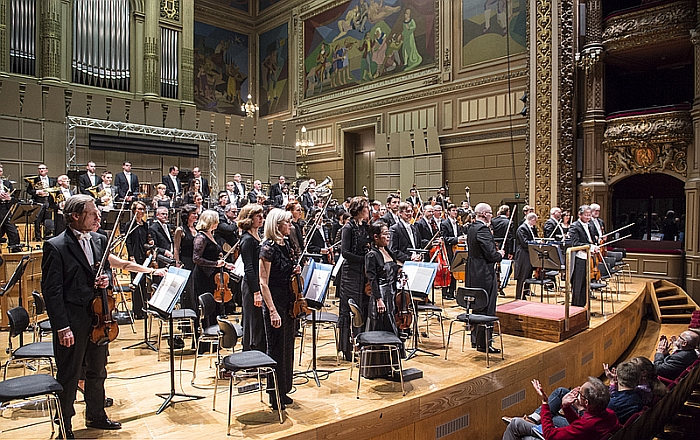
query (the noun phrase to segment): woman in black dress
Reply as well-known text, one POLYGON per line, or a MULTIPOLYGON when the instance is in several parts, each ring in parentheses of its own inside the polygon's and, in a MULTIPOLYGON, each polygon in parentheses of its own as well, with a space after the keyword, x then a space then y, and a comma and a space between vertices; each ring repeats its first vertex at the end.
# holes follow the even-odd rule
MULTIPOLYGON (((277 386, 283 408, 293 402, 287 395, 292 389, 295 329, 294 323, 295 319, 291 316, 289 308, 295 297, 290 288, 291 277, 294 272, 299 273, 300 269, 290 257, 290 246, 286 237, 290 234, 291 212, 275 208, 269 212, 265 222, 265 241, 261 244, 260 255, 260 286, 264 302, 263 307, 263 313, 267 343, 267 354, 276 361, 277 386)), ((274 409, 277 405, 274 394, 270 392, 270 401, 274 409)), ((275 386, 274 380, 269 375, 268 380, 268 390, 275 386)))
MULTIPOLYGON (((181 213, 181 226, 177 228, 174 234, 174 257, 179 267, 183 267, 188 270, 193 271, 195 267, 193 259, 194 245, 194 238, 197 234, 196 224, 199 217, 193 204, 183 206, 181 213)), ((197 300, 194 293, 193 277, 190 277, 185 290, 181 298, 181 305, 185 308, 197 310, 197 300)))
MULTIPOLYGON (((126 244, 129 260, 138 264, 142 265, 147 257, 144 245, 148 243, 149 237, 148 226, 145 220, 146 205, 139 201, 132 203, 131 209, 134 216, 134 220, 127 232, 126 244)), ((137 288, 138 291, 132 292, 132 308, 134 319, 144 319, 144 313, 143 309, 146 301, 151 298, 146 286, 146 277, 142 277, 141 282, 137 288)), ((133 280, 137 274, 131 271, 131 279, 133 280)))
POLYGON ((369 216, 369 204, 366 198, 357 196, 353 198, 350 204, 349 210, 351 218, 341 229, 341 253, 346 262, 341 274, 339 317, 339 344, 346 360, 352 360, 352 347, 350 339, 350 311, 348 301, 351 297, 362 310, 366 310, 367 298, 364 294, 365 262, 365 255, 369 249, 370 239, 368 232, 367 220, 369 216))
POLYGON ((263 224, 262 206, 255 204, 247 204, 240 210, 237 222, 238 227, 242 231, 240 241, 240 254, 244 267, 244 275, 241 282, 242 302, 243 338, 243 351, 254 350, 266 352, 266 341, 262 310, 262 297, 259 284, 259 267, 260 245, 259 229, 263 224))
POLYGON ((301 205, 298 201, 291 201, 284 208, 292 214, 291 226, 290 230, 289 239, 290 244, 295 251, 295 255, 300 255, 304 248, 304 243, 303 224, 301 223, 301 219, 303 212, 301 205))
MULTIPOLYGON (((193 241, 193 261, 195 265, 192 275, 194 290, 196 297, 204 293, 209 292, 213 293, 216 289, 215 276, 219 274, 220 268, 233 269, 233 264, 227 263, 223 259, 223 253, 222 248, 218 245, 213 236, 213 231, 217 228, 219 221, 219 216, 217 212, 212 210, 206 210, 200 215, 199 220, 196 226, 198 232, 193 241)), ((223 310, 223 304, 220 305, 214 315, 204 317, 206 321, 202 323, 204 327, 216 325, 216 315, 221 314, 223 310)))
POLYGON ((189 190, 186 194, 184 198, 184 203, 187 204, 194 204, 195 202, 195 198, 197 195, 201 195, 201 191, 200 184, 198 180, 193 180, 192 183, 192 188, 189 188, 189 190))
POLYGON ((156 208, 161 207, 172 208, 172 200, 166 193, 166 187, 163 183, 156 185, 157 194, 153 197, 152 202, 153 209, 158 209, 156 208))

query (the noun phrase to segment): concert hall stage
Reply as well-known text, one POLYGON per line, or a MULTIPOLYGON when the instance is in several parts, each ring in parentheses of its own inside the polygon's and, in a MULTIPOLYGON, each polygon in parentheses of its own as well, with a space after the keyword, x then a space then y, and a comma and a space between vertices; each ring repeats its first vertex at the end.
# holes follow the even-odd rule
MULTIPOLYGON (((420 355, 404 363, 404 367, 423 370, 423 377, 406 383, 406 396, 402 397, 400 384, 381 379, 363 380, 359 400, 355 398, 357 368, 349 381, 349 362, 336 363, 332 330, 320 329, 318 369, 335 370, 322 380, 320 388, 312 381, 299 376, 295 381, 294 403, 287 408, 284 424, 280 424, 275 413, 266 405, 259 403, 257 393, 234 397, 232 437, 266 439, 436 439, 500 439, 505 427, 500 417, 523 415, 540 403, 529 382, 537 377, 548 390, 561 386, 579 386, 588 375, 602 375, 602 363, 614 363, 631 344, 640 327, 645 310, 646 284, 636 279, 615 304, 616 314, 592 317, 590 328, 557 343, 504 334, 505 361, 498 355, 491 356, 491 368, 487 369, 485 355, 470 348, 468 340, 463 352, 459 333, 452 338, 449 360, 445 360, 437 319, 431 322, 430 337, 422 341, 420 348, 437 353, 436 357, 420 355)), ((225 438, 228 382, 220 382, 216 411, 212 411, 213 373, 207 358, 199 358, 196 388, 190 385, 193 354, 175 359, 176 369, 184 370, 176 380, 177 392, 206 396, 202 400, 177 403, 158 415, 154 414, 163 401, 155 393, 166 393, 170 390, 167 355, 158 363, 154 352, 142 349, 121 349, 142 340, 142 328, 139 323, 134 334, 128 326, 122 326, 118 340, 111 344, 106 390, 116 403, 106 410, 111 418, 124 424, 122 431, 100 431, 84 429, 84 405, 77 402, 73 426, 76 438, 225 438)), ((4 414, 1 422, 3 438, 47 438, 50 432, 47 418, 33 411, 20 410, 4 414), (37 423, 29 428, 11 429, 27 423, 37 423)), ((309 331, 302 366, 298 365, 298 349, 294 366, 299 370, 306 370, 310 363, 311 347, 309 331)), ((446 304, 445 315, 452 318, 463 311, 452 300, 446 304)), ((7 334, 0 335, 0 361, 4 362, 7 334)), ((512 302, 514 289, 511 285, 499 303, 512 302)), ((11 377, 22 373, 18 368, 9 370, 11 377)), ((444 326, 446 333, 450 323, 445 320, 444 326)))

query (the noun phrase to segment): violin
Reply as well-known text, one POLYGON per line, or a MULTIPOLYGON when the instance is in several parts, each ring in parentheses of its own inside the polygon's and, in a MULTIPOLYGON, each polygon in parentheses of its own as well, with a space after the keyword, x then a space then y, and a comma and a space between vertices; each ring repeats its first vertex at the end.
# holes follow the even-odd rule
POLYGON ((295 297, 292 308, 290 310, 291 318, 298 318, 304 315, 309 315, 311 311, 308 306, 307 300, 303 297, 303 280, 300 274, 293 273, 290 282, 290 289, 295 297))
POLYGON ((394 315, 396 323, 398 329, 403 330, 410 328, 412 322, 413 316, 412 297, 410 293, 406 288, 408 277, 405 273, 401 272, 402 284, 399 292, 397 292, 395 299, 395 313, 394 315))
POLYGON ((219 303, 226 303, 232 301, 232 292, 229 286, 230 276, 228 272, 223 269, 223 267, 219 269, 219 274, 215 276, 215 281, 216 287, 213 294, 215 301, 219 303))

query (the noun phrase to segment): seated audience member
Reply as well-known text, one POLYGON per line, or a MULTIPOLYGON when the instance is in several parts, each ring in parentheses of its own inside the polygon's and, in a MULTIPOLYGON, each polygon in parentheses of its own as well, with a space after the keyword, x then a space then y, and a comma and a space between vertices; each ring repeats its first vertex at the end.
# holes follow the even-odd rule
POLYGON ((662 398, 667 392, 666 386, 658 379, 656 367, 651 360, 643 356, 632 358, 630 362, 634 362, 638 364, 640 368, 640 379, 637 388, 638 391, 642 400, 642 404, 646 406, 653 404, 655 398, 662 398))
POLYGON ((700 337, 694 332, 686 330, 677 337, 673 336, 670 341, 663 335, 661 336, 654 359, 654 365, 656 366, 658 375, 674 381, 680 374, 698 358, 696 350, 700 337), (670 350, 673 345, 677 349, 671 354, 670 350))
POLYGON ((610 400, 608 408, 613 410, 617 416, 620 423, 623 424, 628 420, 630 416, 642 409, 642 401, 640 393, 637 389, 641 373, 640 366, 636 362, 628 361, 618 365, 616 369, 609 370, 607 364, 604 364, 606 374, 610 382, 610 400))
MULTIPOLYGON (((562 408, 569 425, 561 427, 556 427, 553 422, 553 413, 550 408, 547 395, 538 380, 534 379, 532 383, 542 402, 541 414, 542 420, 542 431, 545 439, 585 439, 589 440, 606 439, 621 427, 614 412, 607 407, 610 400, 609 389, 598 379, 590 376, 588 381, 579 387, 574 388, 562 398, 562 408), (583 409, 583 415, 579 415, 574 408, 583 409)), ((503 436, 503 440, 513 440, 534 437, 533 429, 535 425, 521 418, 513 418, 509 424, 503 436)))

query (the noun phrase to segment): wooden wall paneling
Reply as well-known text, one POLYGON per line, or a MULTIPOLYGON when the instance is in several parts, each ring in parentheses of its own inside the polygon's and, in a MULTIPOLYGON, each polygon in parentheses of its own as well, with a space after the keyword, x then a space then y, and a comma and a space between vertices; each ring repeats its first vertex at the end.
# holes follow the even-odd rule
POLYGON ((427 154, 428 152, 427 148, 426 137, 423 129, 419 129, 414 132, 413 147, 414 155, 418 156, 427 154))
MULTIPOLYGON (((413 399, 397 404, 388 405, 384 407, 363 415, 359 424, 356 418, 344 420, 339 420, 333 423, 326 424, 317 428, 317 439, 323 439, 328 440, 352 438, 356 440, 368 439, 377 434, 385 434, 403 428, 406 424, 406 420, 416 420, 418 417, 419 406, 418 399, 413 399)), ((374 381, 367 381, 362 384, 367 387, 375 385, 374 381)), ((398 391, 400 394, 400 385, 396 383, 398 391)), ((405 385, 410 387, 410 382, 405 385)), ((362 390, 360 394, 362 397, 362 390)))
POLYGON ((2 87, 0 90, 0 100, 3 104, 3 114, 9 116, 21 116, 21 110, 20 89, 19 84, 20 83, 6 79, 2 79, 2 87))
POLYGON ((141 125, 145 124, 145 111, 144 102, 139 100, 130 100, 129 115, 128 122, 135 124, 141 124, 141 125))
POLYGON ((284 145, 284 131, 283 122, 280 120, 273 120, 272 123, 270 141, 273 144, 280 145, 284 145))
POLYGON ((238 116, 232 115, 230 119, 226 140, 239 141, 241 140, 241 130, 242 118, 238 116))
POLYGON ((182 117, 182 129, 187 130, 196 131, 196 109, 193 105, 188 105, 183 107, 184 111, 182 117))
POLYGON ((375 136, 375 159, 381 159, 385 158, 389 156, 389 151, 387 147, 387 135, 384 133, 377 133, 375 136))
POLYGON ((212 131, 212 113, 207 111, 201 111, 197 120, 197 131, 211 133, 212 131))
POLYGON ((126 122, 126 103, 124 99, 114 97, 116 98, 112 98, 111 107, 109 115, 108 120, 113 121, 117 121, 126 122))
POLYGON ((389 138, 389 152, 388 157, 394 158, 400 156, 400 133, 392 133, 389 138))
POLYGON ((65 122, 66 113, 65 92, 63 88, 48 86, 44 101, 44 117, 46 120, 60 122, 65 122))
POLYGON ((226 115, 219 113, 214 113, 214 119, 212 132, 217 135, 218 139, 226 139, 226 115))
MULTIPOLYGON (((18 180, 15 178, 19 175, 16 173, 11 173, 8 163, 5 161, 10 160, 20 160, 21 156, 21 141, 16 139, 0 138, 0 151, 2 151, 3 169, 4 176, 8 176, 11 175, 13 180, 18 180)), ((2 127, 3 124, 0 124, 0 132, 2 127)), ((18 166, 17 171, 20 170, 18 166)))
POLYGON ((259 144, 254 147, 253 152, 253 164, 254 178, 265 182, 270 174, 270 166, 269 162, 270 158, 270 147, 266 145, 261 145, 259 144))
POLYGON ((431 126, 427 128, 427 150, 429 154, 437 154, 441 153, 441 149, 437 129, 437 127, 431 126))
POLYGON ((415 178, 416 166, 415 168, 416 161, 414 157, 404 157, 400 159, 400 172, 399 176, 400 180, 399 188, 396 189, 401 189, 401 195, 402 193, 401 201, 405 200, 410 194, 410 190, 416 179, 415 178))
POLYGON ((146 119, 145 125, 153 126, 158 127, 163 127, 163 116, 162 105, 157 102, 148 102, 146 110, 146 119))
POLYGON ((413 149, 413 144, 411 138, 411 132, 405 131, 399 133, 399 153, 400 157, 408 157, 413 156, 414 152, 413 149))
POLYGON ((171 103, 167 107, 167 111, 164 126, 167 128, 181 128, 180 108, 177 104, 171 103))
POLYGON ((42 87, 34 83, 27 83, 25 86, 25 90, 22 108, 22 116, 29 119, 41 119, 43 116, 43 110, 42 87))
MULTIPOLYGON (((107 116, 107 109, 106 96, 101 94, 93 94, 91 99, 89 113, 90 118, 102 120, 106 120, 107 116)), ((162 126, 162 123, 157 126, 162 126)), ((161 122, 162 120, 162 113, 161 115, 161 122)))
POLYGON ((243 118, 243 127, 241 137, 241 141, 248 142, 252 143, 254 141, 255 131, 255 123, 253 119, 245 117, 247 118, 243 118))
MULTIPOLYGON (((269 135, 268 120, 263 118, 259 118, 256 125, 255 136, 255 142, 258 143, 269 144, 270 142, 269 135)), ((246 119, 252 119, 251 117, 246 119)))

